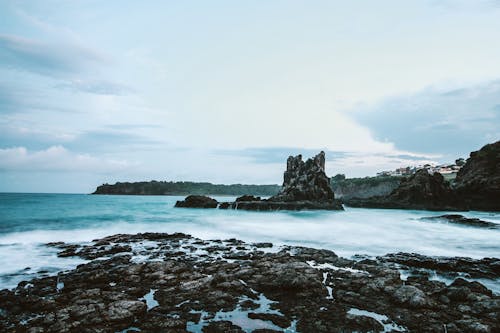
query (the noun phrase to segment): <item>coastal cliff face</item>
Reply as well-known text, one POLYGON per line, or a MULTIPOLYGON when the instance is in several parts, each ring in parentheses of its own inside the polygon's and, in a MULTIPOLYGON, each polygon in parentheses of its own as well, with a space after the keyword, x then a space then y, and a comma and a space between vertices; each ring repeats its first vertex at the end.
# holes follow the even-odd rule
POLYGON ((500 141, 482 147, 479 151, 472 152, 465 164, 458 173, 455 182, 455 188, 458 194, 465 199, 470 209, 481 210, 489 210, 500 211, 500 141))
POLYGON ((402 180, 399 186, 386 196, 381 196, 364 199, 359 199, 355 198, 345 201, 349 205, 355 207, 389 208, 412 209, 441 210, 466 210, 467 208, 463 199, 458 196, 451 188, 448 182, 446 182, 443 176, 439 173, 429 174, 427 170, 423 169, 418 171, 413 175, 402 180))
POLYGON ((312 159, 308 159, 305 163, 302 159, 302 155, 290 156, 287 160, 287 168, 284 174, 284 181, 281 191, 276 195, 270 198, 270 201, 285 201, 283 202, 308 200, 313 201, 330 201, 334 200, 334 193, 330 186, 330 180, 325 173, 325 153, 322 151, 312 159))
POLYGON ((367 198, 377 196, 381 196, 389 194, 398 187, 401 181, 401 177, 394 177, 389 176, 385 177, 373 177, 357 178, 343 179, 336 181, 332 181, 331 185, 336 197, 340 199, 363 198, 367 198))

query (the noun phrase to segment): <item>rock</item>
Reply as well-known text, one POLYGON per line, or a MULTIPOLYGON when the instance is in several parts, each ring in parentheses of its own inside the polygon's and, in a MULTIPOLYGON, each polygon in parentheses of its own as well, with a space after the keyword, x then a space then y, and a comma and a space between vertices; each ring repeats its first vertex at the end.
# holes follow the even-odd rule
POLYGON ((322 202, 308 201, 280 202, 273 201, 269 200, 263 200, 261 201, 238 202, 233 204, 234 209, 248 210, 259 211, 271 211, 288 210, 292 211, 311 210, 343 210, 343 207, 340 201, 335 200, 322 202))
POLYGON ((423 217, 422 220, 440 220, 455 224, 465 225, 475 227, 488 228, 492 229, 499 228, 500 225, 495 223, 481 220, 477 218, 468 218, 462 215, 458 214, 446 214, 444 215, 428 217, 423 217))
POLYGON ((325 153, 321 152, 315 157, 304 162, 301 155, 295 156, 290 156, 287 161, 287 168, 284 174, 283 186, 278 194, 262 201, 261 197, 245 196, 239 198, 232 204, 232 208, 237 209, 263 211, 276 210, 343 210, 342 204, 335 197, 330 185, 330 180, 325 173, 325 153))
POLYGON ((74 247, 74 255, 95 258, 75 269, 21 283, 14 290, 0 290, 0 332, 123 332, 135 328, 143 332, 181 332, 192 331, 215 332, 273 332, 271 324, 295 332, 364 332, 388 330, 418 332, 442 332, 444 322, 448 332, 500 332, 500 298, 480 283, 457 278, 449 287, 441 282, 429 280, 430 275, 410 276, 405 282, 401 280, 399 269, 407 269, 409 264, 442 267, 456 274, 463 271, 479 273, 482 268, 488 274, 493 274, 493 264, 500 260, 493 258, 482 259, 431 257, 402 253, 357 261, 339 257, 332 251, 302 247, 284 246, 281 251, 266 253, 254 244, 235 239, 217 240, 201 240, 184 234, 145 233, 133 235, 119 234, 74 247), (131 248, 129 253, 109 253, 112 248, 131 248), (60 290, 56 289, 57 280, 64 281, 65 287, 60 290), (157 302, 148 309, 145 300, 157 302))
POLYGON ((403 179, 398 187, 386 196, 380 196, 363 199, 355 198, 343 201, 349 206, 356 207, 379 208, 412 209, 435 210, 453 210, 458 211, 468 210, 464 200, 459 197, 451 188, 442 175, 438 173, 431 174, 425 169, 421 169, 407 179, 403 179))
POLYGON ((217 321, 213 322, 209 322, 208 326, 202 328, 203 333, 244 333, 244 331, 238 326, 233 324, 229 321, 217 321))
POLYGON ((258 248, 272 248, 273 246, 273 244, 268 242, 263 242, 259 243, 254 243, 253 245, 258 248))
POLYGON ((413 308, 417 308, 424 307, 429 303, 424 292, 416 287, 409 285, 403 285, 396 290, 393 295, 393 298, 398 304, 407 305, 413 308))
POLYGON ((334 194, 330 184, 330 180, 325 173, 325 153, 322 151, 312 159, 309 159, 305 162, 302 161, 302 155, 290 156, 287 161, 287 168, 284 174, 284 180, 281 191, 276 195, 271 197, 269 201, 280 202, 313 201, 320 202, 334 201, 334 194))
POLYGON ((455 190, 467 203, 470 209, 479 210, 483 210, 500 211, 500 140, 494 143, 486 145, 479 150, 471 153, 465 164, 459 171, 455 180, 455 190))
POLYGON ((264 313, 254 313, 252 312, 247 314, 250 319, 258 319, 266 321, 269 321, 278 326, 282 328, 286 328, 290 326, 291 322, 290 320, 282 316, 274 314, 264 313))
POLYGON ((216 200, 206 196, 196 195, 191 195, 186 197, 184 201, 177 201, 174 207, 191 208, 217 208, 218 204, 216 200))
POLYGON ((228 209, 230 208, 232 203, 228 202, 221 202, 218 207, 220 209, 228 209))
POLYGON ((500 278, 500 272, 498 268, 499 259, 493 258, 474 259, 465 257, 433 257, 412 253, 401 253, 389 254, 376 258, 384 262, 391 262, 406 266, 406 268, 418 268, 431 269, 445 274, 454 273, 466 273, 470 276, 476 278, 484 278, 495 279, 500 278))
POLYGON ((250 195, 245 195, 238 197, 236 200, 236 202, 253 201, 261 201, 261 197, 257 197, 250 195))
POLYGON ((146 304, 140 301, 126 300, 119 300, 121 301, 116 301, 110 304, 108 310, 107 315, 110 321, 133 321, 133 319, 138 318, 145 314, 147 309, 146 304))

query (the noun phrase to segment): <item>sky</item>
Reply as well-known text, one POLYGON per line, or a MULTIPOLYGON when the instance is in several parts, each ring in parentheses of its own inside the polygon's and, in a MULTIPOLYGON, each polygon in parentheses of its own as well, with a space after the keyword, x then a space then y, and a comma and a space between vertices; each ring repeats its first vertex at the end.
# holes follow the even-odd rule
POLYGON ((180 1, 6 0, 0 2, 0 192, 39 192, 90 193, 100 184, 121 181, 168 180, 210 181, 214 183, 281 184, 287 156, 301 153, 307 159, 323 149, 327 154, 327 174, 345 173, 347 177, 374 176, 378 171, 428 163, 449 163, 500 138, 500 0, 329 1, 309 0, 180 1))

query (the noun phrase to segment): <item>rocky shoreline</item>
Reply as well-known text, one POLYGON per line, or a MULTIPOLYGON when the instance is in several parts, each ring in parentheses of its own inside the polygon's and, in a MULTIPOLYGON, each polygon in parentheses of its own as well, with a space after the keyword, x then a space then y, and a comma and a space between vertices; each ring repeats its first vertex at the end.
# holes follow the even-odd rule
POLYGON ((78 256, 90 261, 73 270, 21 283, 14 290, 0 290, 0 331, 9 332, 269 332, 500 332, 500 297, 480 283, 465 280, 471 278, 500 279, 500 258, 483 259, 432 257, 403 253, 353 260, 338 257, 333 251, 291 246, 274 246, 270 243, 246 243, 237 239, 219 240, 202 240, 183 234, 146 233, 133 235, 118 234, 84 244, 51 243, 46 245, 59 249, 59 256, 78 256), (429 270, 455 279, 450 285, 430 279, 429 270))

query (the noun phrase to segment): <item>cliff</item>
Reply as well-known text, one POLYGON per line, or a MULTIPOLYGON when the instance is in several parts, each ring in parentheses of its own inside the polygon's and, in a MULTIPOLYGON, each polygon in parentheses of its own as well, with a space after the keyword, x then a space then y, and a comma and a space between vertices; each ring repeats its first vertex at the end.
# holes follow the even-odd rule
POLYGON ((331 186, 337 198, 345 199, 358 198, 367 198, 369 197, 386 195, 390 193, 399 186, 401 179, 400 177, 383 176, 379 177, 351 178, 347 179, 343 177, 332 178, 331 186))
POLYGON ((500 141, 484 146, 478 151, 472 152, 464 165, 457 175, 455 182, 455 190, 467 203, 470 209, 479 210, 485 210, 500 211, 500 141))
POLYGON ((445 181, 443 176, 439 173, 429 174, 427 170, 421 169, 408 178, 403 178, 399 186, 388 195, 384 196, 380 196, 363 199, 359 198, 355 198, 343 201, 348 205, 355 207, 378 208, 413 209, 436 210, 467 210, 467 207, 463 199, 452 190, 448 182, 445 181))

